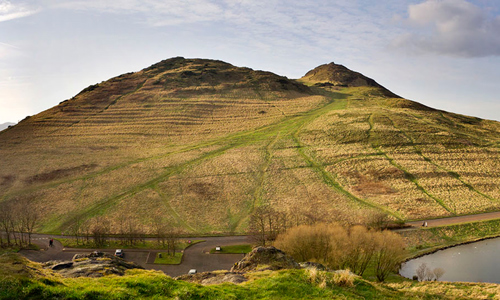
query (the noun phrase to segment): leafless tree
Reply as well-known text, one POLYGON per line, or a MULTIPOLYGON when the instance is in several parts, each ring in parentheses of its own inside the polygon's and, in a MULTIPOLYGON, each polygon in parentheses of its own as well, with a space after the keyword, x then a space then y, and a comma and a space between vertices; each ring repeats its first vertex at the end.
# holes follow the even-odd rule
POLYGON ((425 264, 427 263, 423 263, 417 268, 416 273, 417 277, 419 281, 426 281, 439 280, 439 278, 443 276, 445 272, 444 269, 440 268, 436 268, 432 270, 425 264))
POLYGON ((417 275, 419 281, 424 281, 428 272, 428 268, 426 264, 427 263, 423 263, 421 264, 420 264, 416 271, 416 275, 417 275))
POLYGON ((434 277, 435 275, 435 280, 439 281, 440 278, 444 275, 445 271, 444 269, 437 267, 439 268, 435 268, 433 271, 434 277))
POLYGON ((13 233, 14 229, 14 210, 13 203, 11 202, 4 202, 0 203, 0 225, 2 229, 5 233, 7 247, 12 245, 12 241, 11 237, 13 233))
POLYGON ((249 231, 254 237, 254 239, 257 244, 265 246, 267 241, 271 241, 275 240, 278 235, 286 231, 286 229, 290 227, 290 216, 285 212, 278 211, 274 209, 269 205, 257 207, 250 217, 249 231))
POLYGON ((76 241, 77 245, 84 242, 83 241, 84 229, 84 225, 85 221, 81 215, 77 214, 72 217, 72 221, 69 226, 69 230, 71 235, 75 236, 76 241))
POLYGON ((169 228, 168 229, 169 226, 165 221, 163 217, 159 214, 157 214, 152 218, 151 222, 153 233, 156 238, 159 245, 161 244, 163 248, 164 247, 166 246, 166 239, 169 228))
POLYGON ((362 276, 367 267, 372 259, 376 249, 376 244, 374 238, 374 230, 369 230, 363 226, 354 226, 349 229, 349 231, 347 243, 348 245, 345 250, 347 252, 346 259, 346 263, 345 267, 349 268, 352 272, 361 276, 362 276))
POLYGON ((110 223, 108 219, 102 216, 98 216, 93 219, 93 223, 91 228, 91 232, 93 239, 95 247, 100 248, 104 246, 107 242, 109 233, 110 233, 110 223))
POLYGON ((391 272, 396 272, 399 266, 405 253, 403 240, 401 236, 393 232, 385 230, 387 231, 376 232, 375 236, 375 240, 376 248, 374 256, 376 269, 375 271, 377 279, 381 282, 383 282, 391 272))
POLYGON ((255 209, 255 211, 251 214, 249 228, 254 238, 258 245, 266 246, 267 234, 267 219, 270 212, 270 206, 262 206, 255 209))
POLYGON ((175 255, 176 250, 178 245, 180 236, 181 236, 181 232, 179 229, 172 226, 169 226, 166 232, 166 236, 167 252, 168 254, 175 255))
POLYGON ((27 240, 22 238, 28 247, 31 243, 31 237, 38 222, 40 217, 38 210, 33 200, 25 198, 16 203, 17 209, 16 208, 17 213, 16 213, 19 219, 19 228, 21 233, 27 234, 27 240))

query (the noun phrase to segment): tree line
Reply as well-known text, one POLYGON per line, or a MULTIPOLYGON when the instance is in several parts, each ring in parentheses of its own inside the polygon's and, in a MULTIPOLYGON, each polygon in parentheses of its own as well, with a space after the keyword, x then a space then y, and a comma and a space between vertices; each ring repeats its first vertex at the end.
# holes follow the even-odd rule
POLYGON ((183 232, 182 230, 174 225, 159 214, 155 215, 151 218, 148 232, 144 225, 131 214, 121 214, 113 220, 105 216, 97 216, 91 219, 85 219, 81 216, 75 216, 69 225, 68 229, 68 233, 74 237, 77 245, 90 245, 97 248, 103 248, 108 244, 111 238, 119 241, 122 245, 133 246, 144 243, 146 237, 156 238, 158 245, 167 250, 167 254, 174 255, 179 243, 179 239, 183 232))
MULTIPOLYGON (((154 215, 150 221, 150 230, 146 231, 144 225, 131 214, 121 213, 114 219, 104 216, 97 216, 88 220, 80 215, 72 216, 65 233, 75 238, 76 245, 89 246, 97 248, 103 248, 109 243, 110 239, 118 240, 122 245, 133 246, 144 242, 146 237, 151 237, 156 238, 158 245, 167 250, 167 254, 175 254, 179 241, 179 237, 182 235, 183 231, 174 225, 159 214, 154 215)), ((39 210, 30 199, 25 198, 12 201, 0 203, 0 247, 7 248, 17 247, 18 248, 27 248, 31 246, 32 239, 32 235, 41 218, 41 214, 39 210)))
POLYGON ((37 208, 33 205, 29 199, 17 199, 17 201, 2 202, 0 206, 0 232, 0 246, 5 247, 17 247, 21 248, 30 247, 32 235, 37 224, 40 218, 40 214, 37 208))

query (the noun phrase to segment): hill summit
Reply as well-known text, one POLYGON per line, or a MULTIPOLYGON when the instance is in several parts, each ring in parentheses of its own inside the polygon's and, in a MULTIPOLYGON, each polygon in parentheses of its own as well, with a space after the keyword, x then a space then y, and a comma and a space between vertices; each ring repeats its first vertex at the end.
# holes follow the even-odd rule
POLYGON ((359 87, 363 86, 380 88, 386 96, 400 98, 379 84, 374 80, 363 75, 363 74, 353 71, 342 65, 332 63, 321 65, 307 72, 300 80, 309 83, 314 84, 317 86, 329 86, 352 87, 359 87))
POLYGON ((133 229, 151 233, 162 225, 192 233, 244 233, 251 227, 251 217, 265 208, 279 218, 279 226, 326 221, 368 225, 382 216, 395 221, 467 214, 500 209, 500 123, 436 110, 396 96, 371 79, 339 65, 329 64, 317 67, 297 81, 265 71, 258 71, 215 60, 176 57, 162 61, 140 71, 121 75, 88 87, 72 98, 0 132, 0 211, 33 209, 40 213, 38 231, 53 233, 87 230, 104 223, 111 233, 118 233, 133 229))

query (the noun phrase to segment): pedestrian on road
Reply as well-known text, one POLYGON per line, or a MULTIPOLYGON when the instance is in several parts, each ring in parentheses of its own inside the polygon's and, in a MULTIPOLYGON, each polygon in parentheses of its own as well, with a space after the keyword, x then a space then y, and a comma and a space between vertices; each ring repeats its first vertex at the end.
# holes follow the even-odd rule
POLYGON ((54 246, 53 245, 53 239, 50 239, 49 244, 50 247, 54 246))

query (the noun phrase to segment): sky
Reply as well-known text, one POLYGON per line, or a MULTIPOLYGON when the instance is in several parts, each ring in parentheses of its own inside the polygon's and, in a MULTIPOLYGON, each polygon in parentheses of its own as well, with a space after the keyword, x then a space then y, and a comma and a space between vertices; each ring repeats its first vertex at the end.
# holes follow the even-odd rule
POLYGON ((20 121, 27 116, 36 114, 72 97, 88 86, 128 72, 138 71, 162 60, 173 57, 220 59, 237 66, 269 71, 291 78, 299 78, 318 65, 335 62, 370 77, 400 96, 436 108, 452 112, 500 121, 500 0, 210 0, 0 0, 0 123, 20 121))

